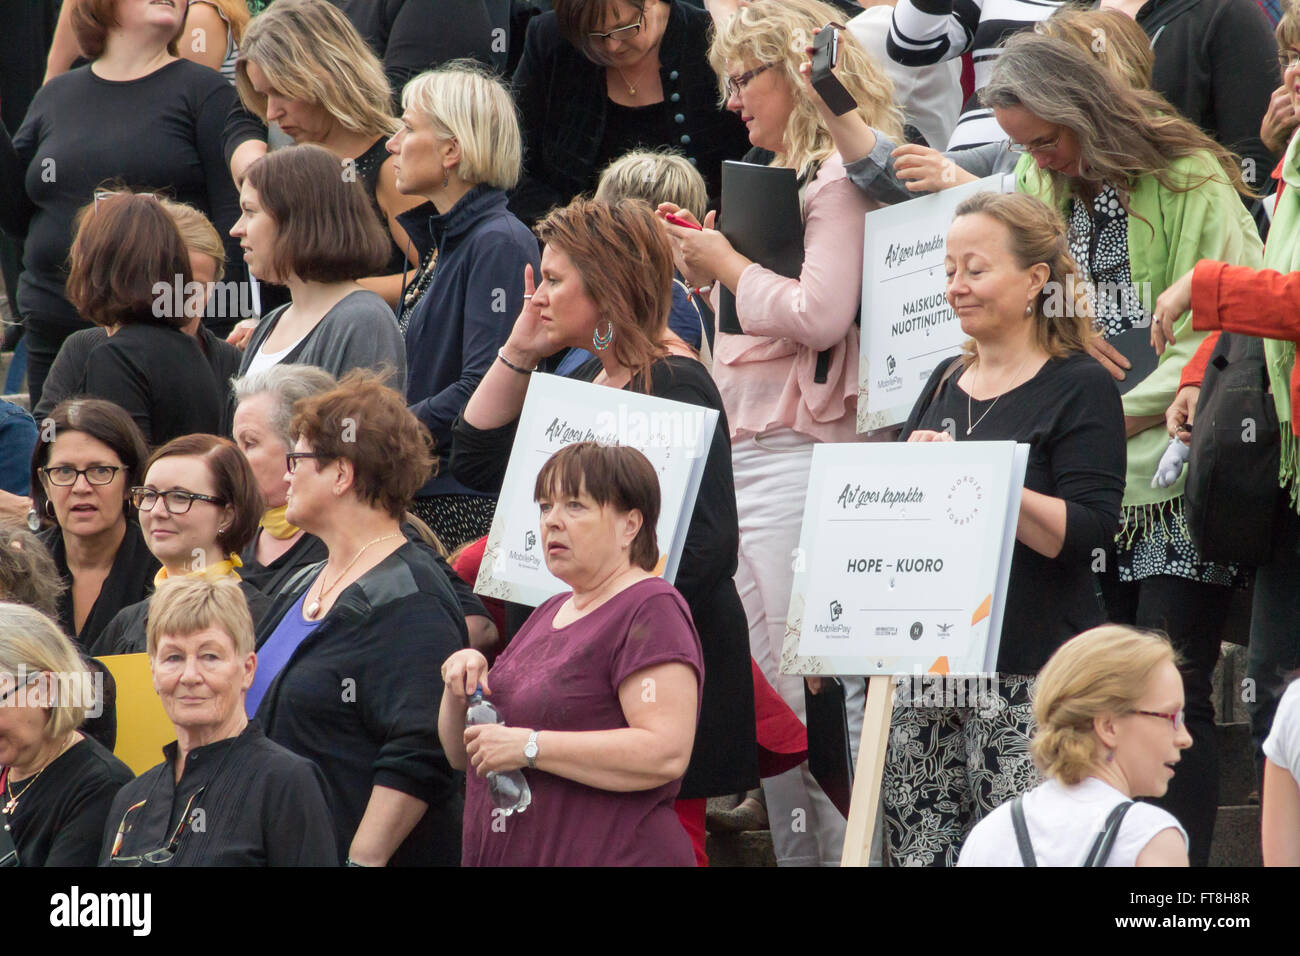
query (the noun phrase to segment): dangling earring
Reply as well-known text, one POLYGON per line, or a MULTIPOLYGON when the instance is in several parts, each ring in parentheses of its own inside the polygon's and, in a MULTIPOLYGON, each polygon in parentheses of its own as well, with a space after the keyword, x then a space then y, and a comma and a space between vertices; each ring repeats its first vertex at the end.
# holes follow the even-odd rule
POLYGON ((1113 762, 1114 756, 1114 750, 1109 750, 1106 757, 1106 762, 1108 763, 1113 762))
POLYGON ((603 336, 600 332, 598 323, 593 332, 593 346, 598 351, 604 351, 608 349, 614 338, 614 331, 612 320, 606 319, 607 325, 607 331, 603 336))
POLYGON ((1026 308, 1025 313, 1025 317, 1028 318, 1032 317, 1033 313, 1033 302, 1028 302, 1026 308))

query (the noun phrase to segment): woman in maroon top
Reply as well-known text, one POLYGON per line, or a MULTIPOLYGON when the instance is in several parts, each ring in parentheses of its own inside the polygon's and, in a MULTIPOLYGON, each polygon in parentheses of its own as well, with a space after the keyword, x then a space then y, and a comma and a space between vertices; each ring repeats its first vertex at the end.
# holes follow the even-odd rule
POLYGON ((659 558, 655 530, 660 505, 657 475, 645 456, 633 449, 587 442, 564 447, 539 472, 534 492, 541 510, 541 536, 548 570, 574 589, 541 604, 489 671, 485 658, 475 650, 458 651, 443 664, 444 689, 438 729, 448 760, 460 770, 469 765, 463 835, 463 865, 628 866, 695 865, 693 849, 672 805, 692 751, 703 673, 699 641, 684 599, 652 571, 659 558), (495 810, 485 779, 487 773, 522 769, 533 795, 526 810, 509 816, 495 810), (479 686, 507 723, 465 727, 466 698, 479 686))

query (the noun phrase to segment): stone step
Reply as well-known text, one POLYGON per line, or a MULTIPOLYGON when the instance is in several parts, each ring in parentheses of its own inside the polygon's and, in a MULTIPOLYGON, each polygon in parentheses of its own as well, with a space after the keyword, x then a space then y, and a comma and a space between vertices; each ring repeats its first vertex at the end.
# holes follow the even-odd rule
POLYGON ((1262 855, 1260 834, 1261 814, 1260 807, 1256 805, 1219 806, 1211 848, 1209 867, 1262 867, 1262 855))
POLYGON ((1217 736, 1219 767, 1219 805, 1227 807, 1247 804, 1249 795, 1258 790, 1259 784, 1256 772, 1249 724, 1244 721, 1217 725, 1217 736))
POLYGON ((710 867, 776 867, 776 861, 769 830, 732 833, 710 833, 705 844, 710 867))

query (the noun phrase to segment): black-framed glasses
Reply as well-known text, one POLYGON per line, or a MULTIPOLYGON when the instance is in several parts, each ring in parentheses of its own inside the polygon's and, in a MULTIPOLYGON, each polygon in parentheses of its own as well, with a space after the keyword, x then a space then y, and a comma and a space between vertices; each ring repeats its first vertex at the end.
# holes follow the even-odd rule
POLYGON ((146 487, 133 487, 131 491, 131 502, 139 511, 152 512, 160 497, 163 501, 165 510, 173 516, 187 514, 195 500, 210 502, 216 505, 224 505, 228 503, 223 499, 213 496, 180 490, 162 492, 146 487))
POLYGON ((1174 713, 1155 712, 1144 710, 1136 710, 1136 714, 1161 718, 1170 721, 1172 728, 1176 731, 1185 727, 1185 710, 1180 710, 1174 713))
POLYGON ((124 466, 93 465, 83 469, 78 469, 68 465, 43 467, 39 471, 51 485, 66 487, 74 485, 80 476, 84 476, 89 484, 99 486, 111 484, 118 472, 126 470, 124 466))
POLYGON ((295 474, 297 468, 298 462, 305 459, 326 460, 331 459, 333 456, 312 452, 295 452, 286 453, 286 468, 289 474, 295 474))
POLYGON ((1300 51, 1293 49, 1288 49, 1278 55, 1277 59, 1280 67, 1284 71, 1292 67, 1298 62, 1300 62, 1300 51))
POLYGON ((146 805, 147 799, 128 807, 119 825, 110 854, 110 865, 130 867, 137 867, 147 864, 159 865, 170 862, 178 849, 181 839, 191 822, 195 804, 206 790, 206 784, 191 796, 169 841, 165 846, 136 855, 118 856, 124 840, 134 826, 134 820, 128 827, 128 820, 133 813, 146 805))
POLYGON ((644 19, 644 12, 638 18, 637 23, 615 29, 607 33, 592 32, 588 33, 589 40, 594 43, 611 39, 623 41, 630 40, 638 35, 642 27, 644 19))
POLYGON ((1030 153, 1030 154, 1052 150, 1058 146, 1062 133, 1058 133, 1055 137, 1047 141, 1040 142, 1029 144, 1022 144, 1012 141, 1008 143, 1008 149, 1014 153, 1030 153))
POLYGON ((15 680, 14 686, 0 695, 0 705, 2 705, 21 690, 29 686, 34 682, 41 677, 42 672, 35 672, 28 675, 26 680, 20 683, 15 680))
POLYGON ((777 65, 773 63, 765 63, 736 76, 728 76, 726 82, 726 88, 730 99, 736 97, 755 77, 777 65))

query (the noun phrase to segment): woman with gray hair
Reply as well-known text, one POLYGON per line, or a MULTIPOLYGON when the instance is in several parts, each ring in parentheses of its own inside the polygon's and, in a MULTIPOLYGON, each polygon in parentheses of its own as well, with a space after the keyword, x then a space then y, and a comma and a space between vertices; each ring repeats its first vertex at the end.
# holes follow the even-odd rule
POLYGON ((71 642, 48 617, 24 605, 0 602, 0 866, 94 866, 112 800, 120 788, 134 777, 130 770, 98 742, 78 730, 85 719, 98 711, 100 698, 97 683, 71 642))
MULTIPOLYGON (((1015 171, 1017 191, 1041 198, 1059 212, 1067 225, 1069 248, 1092 299, 1097 331, 1108 341, 1138 341, 1126 349, 1132 357, 1146 354, 1151 311, 1159 295, 1203 259, 1259 267, 1262 249, 1255 226, 1239 197, 1249 194, 1236 157, 1176 112, 1161 95, 1132 87, 1074 44, 1026 32, 1009 40, 981 95, 1021 156, 1015 171)), ((1188 728, 1195 743, 1178 778, 1161 804, 1178 818, 1190 836, 1192 865, 1206 865, 1216 812, 1218 772, 1211 679, 1233 590, 1249 580, 1239 567, 1203 560, 1190 536, 1183 510, 1184 475, 1170 480, 1153 480, 1170 440, 1164 430, 1166 408, 1175 400, 1181 373, 1206 335, 1193 330, 1190 310, 1173 327, 1175 339, 1138 383, 1127 383, 1122 397, 1127 439, 1127 473, 1120 526, 1113 550, 1095 567, 1110 621, 1165 631, 1184 660, 1188 728)))
POLYGON ((286 480, 285 455, 294 448, 289 428, 294 402, 330 390, 336 383, 332 374, 312 365, 284 364, 231 380, 236 403, 232 429, 234 441, 252 469, 266 508, 257 534, 241 555, 240 578, 273 597, 287 578, 301 568, 326 559, 326 548, 319 539, 288 523, 284 518, 289 484, 286 480))
POLYGON ((518 183, 522 162, 522 141, 514 104, 504 84, 478 66, 460 60, 416 77, 404 88, 402 126, 386 147, 396 157, 397 191, 428 201, 398 219, 419 250, 420 268, 404 293, 399 323, 406 336, 407 398, 411 410, 434 437, 435 466, 411 507, 449 550, 487 534, 495 508, 496 497, 476 492, 454 479, 447 468, 452 424, 503 346, 524 303, 520 278, 526 266, 540 270, 538 244, 526 226, 507 209, 507 191, 518 183))

